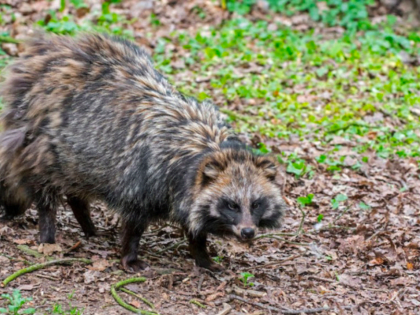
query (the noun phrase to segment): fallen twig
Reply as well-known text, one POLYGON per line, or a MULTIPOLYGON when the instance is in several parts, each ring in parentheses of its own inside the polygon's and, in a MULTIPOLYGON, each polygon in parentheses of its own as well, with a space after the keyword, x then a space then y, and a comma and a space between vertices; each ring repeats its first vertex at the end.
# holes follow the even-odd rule
POLYGON ((187 241, 186 240, 184 237, 184 239, 165 248, 157 252, 158 255, 163 253, 174 248, 176 248, 187 241))
POLYGON ((306 213, 300 206, 299 209, 300 210, 302 214, 302 218, 300 222, 298 230, 296 234, 298 235, 303 234, 303 225, 306 217, 306 213))
POLYGON ((146 304, 153 309, 155 309, 154 304, 150 302, 150 301, 143 297, 133 292, 132 291, 125 288, 121 288, 120 290, 137 298, 144 302, 146 304))
POLYGON ((200 307, 201 308, 206 308, 206 306, 197 301, 198 300, 193 299, 189 301, 191 302, 189 303, 194 304, 200 307))
POLYGON ((225 303, 223 303, 224 307, 224 309, 216 315, 227 315, 232 309, 233 308, 229 305, 225 303))
POLYGON ((78 241, 78 242, 71 247, 71 248, 66 251, 66 253, 68 253, 72 251, 77 249, 82 246, 82 245, 81 241, 78 241))
POLYGON ((238 287, 239 286, 234 285, 230 292, 228 290, 228 293, 231 293, 232 291, 237 295, 245 296, 258 297, 260 298, 266 295, 268 293, 252 290, 248 289, 248 290, 243 289, 238 287))
MULTIPOLYGON (((289 244, 297 245, 302 246, 310 246, 310 244, 308 243, 302 243, 290 241, 284 238, 276 236, 277 235, 272 235, 266 234, 268 235, 264 235, 264 237, 269 238, 271 238, 279 240, 289 244)), ((296 236, 298 235, 293 235, 296 236)))
POLYGON ((91 260, 79 258, 68 258, 70 259, 65 259, 49 261, 44 263, 36 264, 20 270, 11 275, 5 279, 2 283, 2 287, 4 287, 10 282, 22 275, 28 273, 44 268, 51 265, 64 264, 76 262, 83 262, 89 264, 91 263, 91 260))
POLYGON ((197 292, 200 292, 201 290, 202 284, 204 280, 204 275, 203 273, 200 277, 197 289, 197 292))
MULTIPOLYGON (((265 309, 278 312, 282 314, 290 315, 294 315, 294 314, 298 315, 303 313, 304 314, 313 314, 325 311, 329 311, 332 309, 329 307, 324 307, 309 309, 303 309, 293 310, 281 308, 278 308, 270 306, 255 302, 248 301, 247 299, 234 295, 229 295, 229 299, 234 299, 251 305, 265 309)), ((344 306, 343 309, 350 309, 353 307, 351 306, 344 306)))
POLYGON ((22 42, 11 37, 5 36, 0 36, 0 43, 11 43, 18 44, 22 42))
POLYGON ((53 281, 58 281, 61 280, 55 277, 50 276, 41 274, 37 274, 36 277, 43 278, 53 281))
POLYGON ((220 108, 220 111, 225 114, 229 116, 235 120, 241 120, 247 122, 251 121, 250 120, 250 118, 246 116, 235 112, 225 108, 220 108))
POLYGON ((26 245, 18 245, 17 248, 23 252, 27 254, 35 257, 36 258, 40 258, 44 256, 37 251, 31 249, 26 245))
POLYGON ((115 284, 111 287, 111 294, 119 305, 132 312, 135 313, 146 315, 157 315, 159 314, 155 312, 151 312, 140 309, 138 309, 128 304, 118 295, 117 290, 118 289, 123 286, 128 284, 141 282, 145 282, 146 278, 142 277, 138 277, 136 278, 132 278, 121 281, 115 284))
POLYGON ((1 256, 8 258, 10 260, 15 261, 22 262, 28 265, 31 265, 32 263, 30 261, 18 259, 10 256, 6 254, 2 253, 0 253, 0 257, 1 256))
POLYGON ((262 265, 258 265, 250 267, 245 268, 245 270, 249 270, 256 269, 271 267, 273 266, 280 265, 288 261, 293 260, 300 257, 301 255, 299 254, 297 255, 291 255, 291 256, 284 259, 272 262, 262 265))
POLYGON ((263 234, 258 236, 254 238, 254 240, 264 238, 269 238, 275 236, 292 236, 290 237, 296 236, 296 234, 290 233, 269 233, 267 234, 263 234))
POLYGON ((311 276, 313 275, 309 276, 308 275, 308 279, 310 279, 314 280, 327 282, 332 283, 337 283, 337 281, 332 279, 324 278, 316 276, 311 276))

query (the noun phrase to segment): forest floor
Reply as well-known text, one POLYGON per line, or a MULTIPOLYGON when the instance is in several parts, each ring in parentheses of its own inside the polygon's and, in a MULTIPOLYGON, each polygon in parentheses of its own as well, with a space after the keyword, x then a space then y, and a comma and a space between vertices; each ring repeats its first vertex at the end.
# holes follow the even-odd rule
MULTIPOLYGON (((135 40, 152 54, 157 67, 182 91, 202 99, 209 97, 219 106, 244 140, 262 152, 277 153, 283 169, 280 180, 290 208, 281 231, 264 231, 250 247, 228 240, 211 238, 209 242, 212 257, 227 269, 216 274, 195 267, 181 231, 172 225, 152 226, 141 241, 141 255, 152 267, 138 275, 148 278, 144 283, 126 285, 128 289, 150 300, 159 314, 310 314, 420 314, 420 56, 420 35, 395 16, 387 17, 385 7, 368 7, 372 26, 362 29, 366 21, 345 11, 342 25, 315 22, 307 12, 287 8, 290 14, 273 13, 262 0, 245 16, 223 10, 216 1, 126 1, 108 6, 98 0, 78 1, 38 1, 4 0, 0 6, 0 66, 6 65, 22 51, 21 44, 10 43, 10 38, 23 39, 35 25, 57 33, 72 34, 85 30, 109 31, 135 40)), ((106 235, 85 239, 69 209, 61 208, 58 215, 57 245, 39 247, 36 210, 31 209, 22 217, 0 225, 0 280, 29 265, 54 259, 89 258, 93 264, 76 263, 64 266, 51 266, 21 276, 0 290, 1 294, 11 294, 17 287, 24 298, 32 297, 22 308, 34 308, 37 314, 129 314, 110 296, 111 285, 134 276, 123 272, 119 262, 119 219, 99 203, 93 206, 93 222, 106 235)), ((121 297, 135 308, 152 309, 136 298, 120 291, 121 297)), ((325 2, 320 2, 317 12, 328 12, 325 2)), ((8 299, 2 298, 0 307, 8 308, 8 299)), ((231 10, 245 10, 244 5, 231 10)))

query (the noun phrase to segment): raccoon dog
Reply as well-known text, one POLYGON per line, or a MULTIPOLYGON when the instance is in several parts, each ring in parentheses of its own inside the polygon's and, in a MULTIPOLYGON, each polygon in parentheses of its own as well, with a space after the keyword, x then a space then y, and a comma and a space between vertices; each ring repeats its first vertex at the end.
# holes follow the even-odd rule
POLYGON ((207 101, 201 102, 177 92, 161 74, 156 71, 149 56, 135 44, 118 38, 95 34, 85 34, 77 38, 36 34, 27 44, 25 53, 10 67, 1 91, 1 96, 6 106, 2 121, 4 128, 0 143, 0 159, 6 184, 26 188, 35 202, 40 216, 40 241, 50 243, 55 241, 54 219, 58 201, 63 195, 74 196, 84 201, 101 200, 121 215, 124 225, 122 240, 122 265, 127 270, 137 271, 146 267, 145 263, 138 259, 138 245, 143 232, 151 222, 168 219, 184 228, 189 238, 191 254, 198 266, 219 271, 219 266, 213 263, 206 249, 206 238, 209 233, 222 236, 235 236, 241 240, 248 241, 255 237, 257 227, 279 228, 286 207, 275 179, 277 168, 275 160, 269 157, 256 155, 242 143, 222 120, 216 107, 207 101))

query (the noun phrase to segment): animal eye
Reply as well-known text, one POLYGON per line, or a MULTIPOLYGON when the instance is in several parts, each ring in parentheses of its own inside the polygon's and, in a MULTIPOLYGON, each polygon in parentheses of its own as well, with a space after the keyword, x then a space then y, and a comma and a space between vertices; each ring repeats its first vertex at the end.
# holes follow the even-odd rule
POLYGON ((230 202, 228 204, 228 208, 233 211, 238 211, 239 207, 234 203, 230 202))
POLYGON ((252 203, 252 208, 254 209, 258 209, 260 207, 260 203, 257 201, 252 203))

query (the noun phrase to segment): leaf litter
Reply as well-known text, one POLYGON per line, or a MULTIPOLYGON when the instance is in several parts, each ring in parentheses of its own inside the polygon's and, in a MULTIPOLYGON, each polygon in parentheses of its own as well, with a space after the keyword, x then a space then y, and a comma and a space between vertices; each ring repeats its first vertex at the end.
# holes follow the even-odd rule
MULTIPOLYGON (((360 142, 375 141, 382 131, 372 131, 355 138, 334 136, 327 144, 304 136, 291 136, 287 140, 270 137, 246 122, 259 120, 259 124, 279 123, 269 113, 259 114, 264 105, 260 98, 226 99, 226 95, 212 86, 212 72, 202 72, 199 65, 187 60, 191 54, 175 41, 163 46, 163 55, 171 55, 171 64, 177 71, 168 74, 174 82, 194 83, 195 95, 206 90, 218 105, 236 112, 241 119, 232 121, 244 140, 257 147, 262 142, 269 150, 278 153, 295 154, 315 171, 310 176, 297 174, 302 170, 295 165, 291 174, 285 164, 280 180, 288 203, 291 207, 282 230, 275 233, 268 231, 249 248, 232 240, 210 239, 210 254, 227 268, 223 274, 213 274, 195 267, 179 230, 171 226, 152 226, 141 241, 141 254, 151 267, 140 274, 148 279, 145 283, 128 285, 128 289, 151 301, 160 314, 273 314, 295 310, 319 309, 321 314, 417 314, 420 306, 420 188, 418 160, 414 158, 382 158, 370 151, 359 153, 353 150, 360 142), (252 274, 252 287, 244 286, 239 277, 245 272, 252 274), (296 200, 311 194, 315 195, 309 204, 303 205, 296 200), (317 162, 322 154, 328 156, 325 164, 317 162), (331 167, 339 167, 342 171, 337 175, 331 167), (367 162, 355 168, 365 156, 367 162), (341 164, 334 161, 341 157, 345 157, 341 164), (303 222, 301 209, 307 214, 303 222), (302 233, 296 234, 302 222, 302 233)), ((88 258, 94 262, 89 266, 79 263, 66 266, 53 266, 18 278, 10 284, 10 288, 0 288, 0 293, 10 293, 11 288, 19 288, 34 299, 32 303, 40 314, 49 313, 54 304, 68 305, 71 294, 71 305, 81 310, 83 314, 127 314, 110 296, 110 285, 128 278, 119 266, 119 248, 118 219, 107 211, 101 203, 93 206, 92 217, 99 230, 107 234, 86 240, 68 209, 60 209, 58 216, 58 244, 37 246, 37 212, 31 209, 24 216, 6 224, 0 222, 0 275, 2 279, 30 264, 45 262, 47 258, 88 258)), ((126 17, 126 21, 136 18, 133 23, 122 22, 124 27, 132 31, 134 39, 153 53, 160 49, 161 39, 170 39, 172 31, 181 30, 194 35, 197 29, 209 30, 209 26, 219 25, 232 15, 211 1, 133 1, 129 0, 115 6, 115 12, 126 17)), ((60 9, 60 1, 37 1, 5 0, 16 13, 15 19, 6 17, 0 29, 21 40, 32 28, 33 22, 50 18, 47 11, 60 9)), ((286 89, 280 93, 296 94, 298 103, 322 107, 335 96, 331 91, 313 91, 307 86, 285 81, 286 89)), ((315 32, 334 37, 344 32, 340 27, 324 28, 307 21, 308 17, 304 14, 290 17, 275 15, 273 20, 300 30, 315 28, 315 32)), ((91 0, 88 8, 65 7, 63 14, 73 15, 77 22, 96 19, 101 1, 91 0)), ((382 124, 396 130, 404 123, 380 111, 362 118, 368 124, 382 124)), ((268 67, 254 62, 248 62, 233 71, 237 79, 245 79, 254 73, 264 73, 268 67)), ((7 43, 1 46, 8 55, 14 56, 21 51, 20 45, 7 43)), ((369 75, 360 70, 359 94, 352 96, 361 99, 365 97, 362 80, 369 75)), ((145 307, 136 299, 120 291, 126 302, 136 307, 145 307)), ((264 6, 260 4, 260 10, 252 12, 251 19, 265 19, 264 6)), ((326 69, 319 69, 315 75, 322 80, 328 80, 326 69)), ((277 23, 270 22, 270 31, 277 31, 277 23)), ((213 72, 217 72, 222 65, 214 64, 213 72)), ((416 116, 416 106, 410 110, 416 116)))

